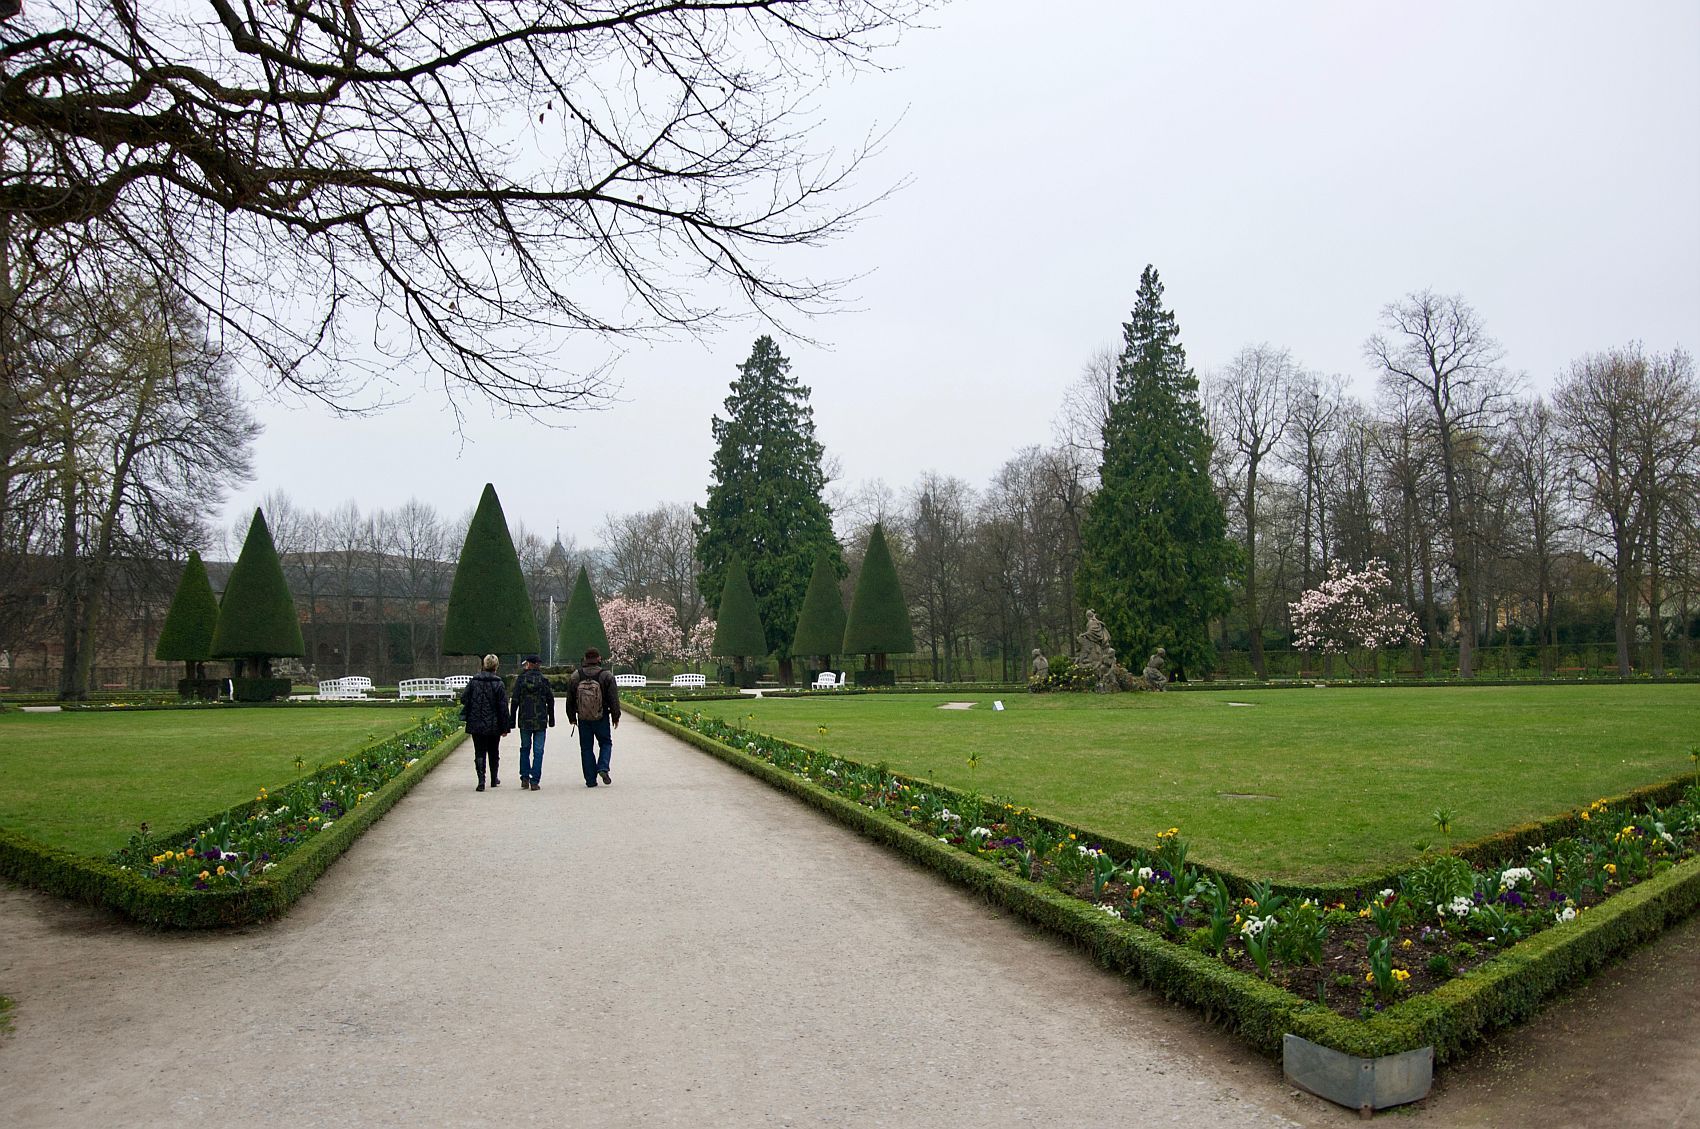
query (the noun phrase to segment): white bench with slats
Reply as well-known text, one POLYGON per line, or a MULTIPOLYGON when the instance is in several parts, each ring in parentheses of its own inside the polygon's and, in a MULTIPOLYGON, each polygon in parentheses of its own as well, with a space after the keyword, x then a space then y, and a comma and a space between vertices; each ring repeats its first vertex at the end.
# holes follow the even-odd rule
POLYGON ((671 688, 705 688, 707 684, 706 677, 701 674, 688 673, 675 675, 671 682, 671 688))

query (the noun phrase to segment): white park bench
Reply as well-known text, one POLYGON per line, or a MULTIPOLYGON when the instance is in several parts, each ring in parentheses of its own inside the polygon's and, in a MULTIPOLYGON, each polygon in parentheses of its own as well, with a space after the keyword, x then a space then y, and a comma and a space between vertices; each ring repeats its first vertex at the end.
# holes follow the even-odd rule
POLYGON ((332 680, 323 680, 319 682, 318 698, 322 700, 365 700, 373 686, 371 678, 362 676, 349 676, 332 680))
POLYGON ((444 678, 427 677, 403 680, 399 684, 399 698, 406 699, 452 698, 454 695, 444 678))
POLYGON ((839 688, 841 684, 836 673, 831 671, 823 671, 811 685, 814 690, 839 688))
POLYGON ((458 697, 465 689, 472 679, 471 675, 448 676, 444 680, 445 684, 452 696, 458 697))
POLYGON ((688 673, 675 675, 671 682, 671 688, 704 688, 707 684, 706 677, 701 674, 688 673))
POLYGON ((647 686, 648 679, 642 674, 616 674, 616 686, 622 688, 643 688, 647 686))

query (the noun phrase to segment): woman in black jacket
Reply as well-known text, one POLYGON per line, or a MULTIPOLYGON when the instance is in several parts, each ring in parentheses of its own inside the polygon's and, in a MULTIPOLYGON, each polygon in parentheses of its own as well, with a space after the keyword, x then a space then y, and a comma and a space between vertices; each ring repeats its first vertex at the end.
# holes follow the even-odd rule
POLYGON ((488 758, 490 788, 498 787, 499 741, 508 731, 509 709, 505 685, 497 673, 498 659, 493 653, 483 657, 482 670, 471 679, 461 694, 461 716, 465 719, 466 731, 473 739, 475 764, 478 781, 475 791, 485 791, 485 765, 488 758))

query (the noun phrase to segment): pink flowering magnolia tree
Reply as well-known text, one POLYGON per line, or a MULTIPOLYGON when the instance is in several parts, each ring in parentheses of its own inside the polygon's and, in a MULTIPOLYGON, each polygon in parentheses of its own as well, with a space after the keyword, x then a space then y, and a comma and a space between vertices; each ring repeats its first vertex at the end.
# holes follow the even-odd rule
POLYGON ((709 661, 712 656, 712 647, 717 627, 716 621, 706 616, 686 633, 680 656, 685 663, 695 666, 709 661))
POLYGON ((1416 615, 1393 600, 1393 587, 1384 562, 1372 559, 1361 572, 1342 567, 1338 562, 1330 565, 1328 577, 1289 606, 1296 645, 1299 649, 1346 656, 1355 674, 1360 671, 1351 661, 1352 654, 1373 653, 1381 649, 1424 642, 1416 615))
POLYGON ((675 614, 670 606, 657 600, 645 598, 634 599, 616 596, 604 602, 600 610, 610 647, 610 658, 614 665, 628 667, 642 674, 651 663, 677 661, 682 642, 675 614))

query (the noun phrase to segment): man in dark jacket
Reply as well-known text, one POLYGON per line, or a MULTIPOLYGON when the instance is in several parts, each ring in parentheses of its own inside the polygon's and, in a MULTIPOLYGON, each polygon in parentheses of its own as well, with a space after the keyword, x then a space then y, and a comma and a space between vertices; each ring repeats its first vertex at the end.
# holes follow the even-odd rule
POLYGON ((509 729, 517 728, 520 733, 520 765, 522 789, 538 790, 547 728, 555 725, 554 695, 546 677, 541 673, 538 656, 533 655, 525 657, 522 671, 516 680, 511 697, 509 729))
POLYGON ((508 731, 510 717, 505 685, 497 673, 498 659, 494 654, 484 656, 481 671, 471 679, 461 695, 461 714, 465 721, 467 733, 472 737, 478 782, 475 791, 485 791, 485 766, 488 759, 490 788, 498 786, 499 741, 508 731))
POLYGON ((581 752, 581 759, 586 786, 593 788, 599 783, 611 785, 611 765, 612 729, 618 726, 621 714, 617 685, 614 675, 600 665, 600 653, 595 647, 585 651, 584 662, 569 681, 566 706, 569 723, 577 725, 581 752), (593 743, 600 746, 600 756, 593 755, 593 743))

